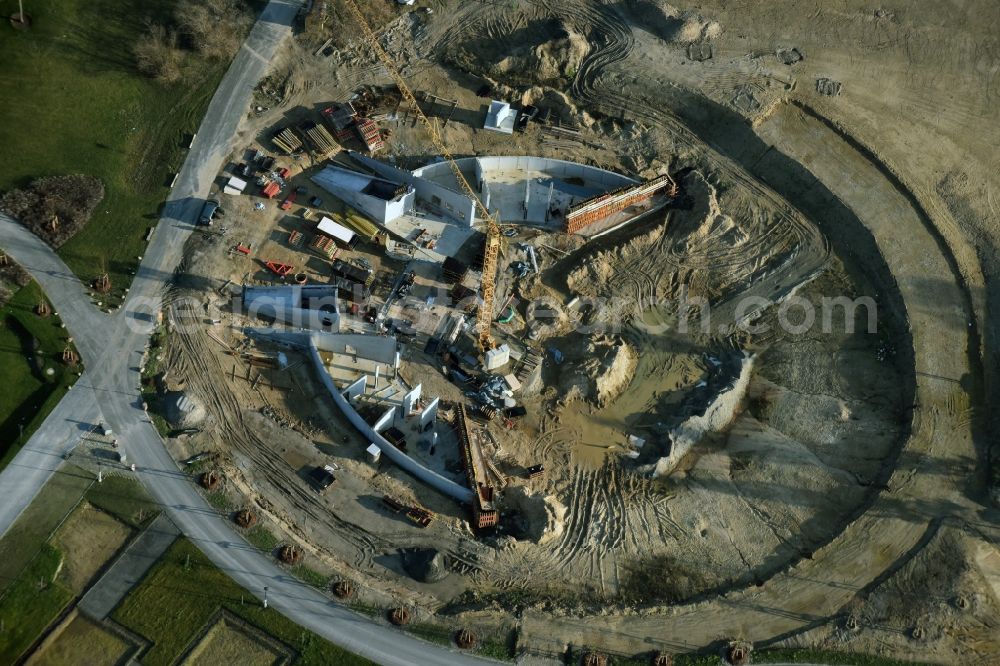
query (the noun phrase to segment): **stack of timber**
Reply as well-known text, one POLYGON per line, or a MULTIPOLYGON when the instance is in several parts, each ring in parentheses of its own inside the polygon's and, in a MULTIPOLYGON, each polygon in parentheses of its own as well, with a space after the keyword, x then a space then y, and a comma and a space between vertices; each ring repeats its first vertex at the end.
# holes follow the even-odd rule
POLYGON ((302 140, 293 132, 291 128, 284 128, 273 137, 273 141, 276 146, 288 154, 293 154, 302 148, 302 140))
POLYGON ((326 128, 313 122, 307 122, 299 126, 300 132, 305 136, 311 147, 314 154, 323 157, 339 152, 340 146, 326 128))

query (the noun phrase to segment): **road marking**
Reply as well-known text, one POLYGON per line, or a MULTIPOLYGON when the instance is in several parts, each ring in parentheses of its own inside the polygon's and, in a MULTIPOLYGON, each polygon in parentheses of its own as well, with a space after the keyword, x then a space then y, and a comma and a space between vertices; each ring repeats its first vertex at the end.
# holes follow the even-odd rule
POLYGON ((270 63, 269 59, 265 58, 254 49, 246 44, 245 43, 243 48, 253 56, 262 62, 266 64, 270 63))

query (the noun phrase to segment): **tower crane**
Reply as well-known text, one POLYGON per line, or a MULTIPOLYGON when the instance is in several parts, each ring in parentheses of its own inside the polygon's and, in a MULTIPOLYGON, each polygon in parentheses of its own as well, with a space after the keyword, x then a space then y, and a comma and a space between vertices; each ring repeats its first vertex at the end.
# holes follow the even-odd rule
POLYGON ((381 46, 376 35, 368 24, 355 0, 343 0, 369 44, 392 78, 402 95, 414 109, 419 119, 427 130, 437 150, 448 164, 460 187, 474 201, 475 209, 486 224, 486 236, 482 271, 481 290, 482 303, 477 311, 477 328, 479 345, 484 352, 494 347, 491 330, 498 258, 501 245, 501 232, 496 218, 487 209, 458 166, 437 129, 423 113, 415 97, 390 57, 381 46))

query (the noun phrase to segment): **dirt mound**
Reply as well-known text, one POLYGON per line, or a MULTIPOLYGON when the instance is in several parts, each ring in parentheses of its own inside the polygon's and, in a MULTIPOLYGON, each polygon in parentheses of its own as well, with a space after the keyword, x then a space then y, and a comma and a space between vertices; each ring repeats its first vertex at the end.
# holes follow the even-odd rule
POLYGON ((598 406, 603 406, 618 397, 628 385, 633 375, 638 359, 636 351, 618 336, 596 336, 588 339, 580 354, 573 360, 567 363, 560 375, 561 389, 568 399, 578 397, 598 406))
POLYGON ((563 534, 567 508, 553 496, 545 496, 538 494, 531 494, 524 486, 515 486, 507 490, 504 494, 504 501, 512 509, 519 513, 526 524, 526 535, 528 539, 540 545, 556 540, 563 534))
POLYGON ((164 414, 167 421, 176 428, 190 428, 197 427, 203 423, 207 413, 201 402, 183 392, 169 392, 164 399, 164 414))
POLYGON ((491 74, 500 78, 509 78, 512 73, 520 77, 527 77, 535 81, 553 81, 563 78, 573 78, 580 64, 589 52, 589 44, 586 38, 582 35, 567 31, 564 37, 556 38, 535 46, 527 45, 517 48, 513 52, 494 63, 490 69, 491 74))
POLYGON ((446 559, 443 553, 435 549, 416 549, 403 552, 403 565, 405 569, 415 580, 425 583, 434 583, 442 580, 448 576, 449 572, 446 559))
POLYGON ((449 54, 451 61, 463 69, 479 75, 485 75, 509 84, 532 85, 548 82, 566 81, 572 79, 590 50, 589 42, 585 36, 576 32, 559 20, 531 22, 519 30, 491 37, 467 40, 449 54))
POLYGON ((719 23, 708 19, 694 11, 686 10, 682 11, 662 0, 648 0, 639 5, 637 19, 666 42, 684 44, 705 40, 715 39, 721 35, 722 30, 719 23))

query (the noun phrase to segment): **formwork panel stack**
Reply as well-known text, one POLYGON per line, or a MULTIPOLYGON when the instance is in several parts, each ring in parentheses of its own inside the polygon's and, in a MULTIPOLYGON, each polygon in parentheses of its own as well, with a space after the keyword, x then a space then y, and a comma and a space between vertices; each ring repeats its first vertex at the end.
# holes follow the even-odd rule
POLYGON ((458 432, 463 463, 469 484, 475 495, 472 505, 473 521, 474 526, 479 529, 495 526, 498 521, 499 515, 494 503, 495 488, 486 477, 485 466, 480 445, 472 440, 468 425, 466 409, 463 404, 459 404, 457 409, 456 426, 458 432))
POLYGON ((330 259, 334 257, 338 251, 338 247, 334 241, 329 237, 322 234, 316 234, 310 244, 310 248, 330 259))
POLYGON ((329 132, 324 126, 311 122, 300 125, 299 129, 307 139, 315 155, 323 157, 339 152, 340 146, 329 132))
POLYGON ((359 136, 364 143, 371 154, 376 153, 384 147, 384 143, 381 137, 377 124, 372 120, 368 118, 357 118, 355 126, 359 136))
POLYGON ((622 188, 594 197, 572 207, 566 215, 563 231, 567 233, 574 233, 646 199, 663 190, 667 190, 667 194, 672 197, 676 195, 676 186, 670 177, 665 174, 641 184, 622 188))

